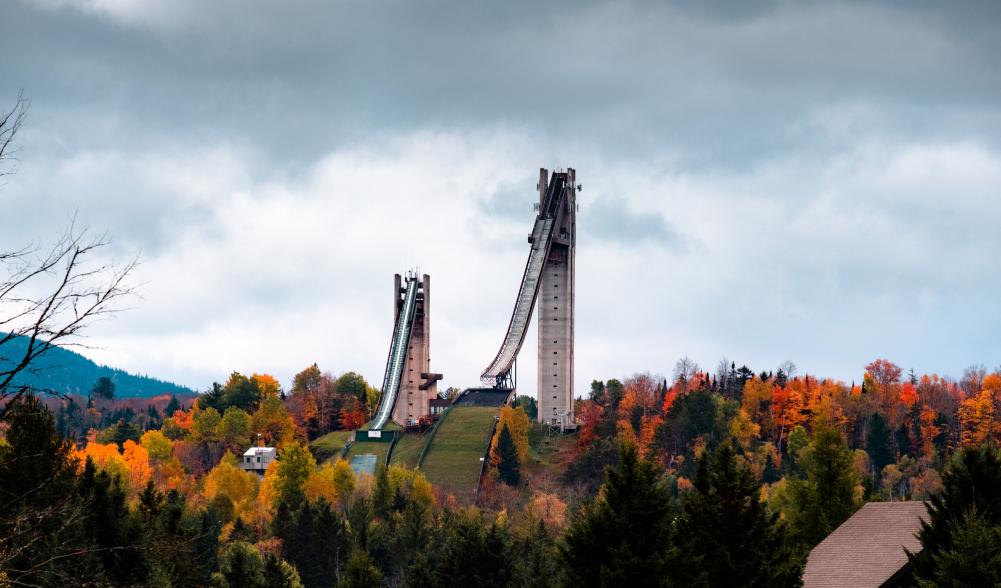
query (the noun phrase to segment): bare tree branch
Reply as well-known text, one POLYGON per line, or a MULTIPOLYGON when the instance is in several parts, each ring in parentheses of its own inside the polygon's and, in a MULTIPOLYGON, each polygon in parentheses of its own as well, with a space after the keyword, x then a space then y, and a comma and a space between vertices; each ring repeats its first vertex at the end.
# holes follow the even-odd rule
POLYGON ((15 380, 20 373, 30 369, 33 363, 55 345, 81 345, 78 339, 83 328, 120 310, 119 301, 133 293, 133 288, 126 280, 138 265, 138 257, 122 265, 100 262, 97 258, 109 242, 103 237, 91 238, 86 229, 79 230, 72 224, 47 253, 39 256, 21 251, 4 260, 10 269, 8 276, 0 279, 0 324, 6 331, 0 337, 0 378, 0 403, 21 393, 15 380), (19 339, 26 340, 24 347, 17 346, 14 356, 7 351, 15 348, 13 343, 19 339))
MULTIPOLYGON (((138 256, 121 266, 101 259, 110 242, 106 235, 92 236, 86 228, 79 228, 74 217, 67 228, 48 249, 33 245, 10 251, 0 251, 0 420, 4 415, 8 401, 28 390, 17 381, 20 374, 33 372, 38 359, 54 346, 83 346, 79 340, 81 329, 120 310, 119 301, 134 293, 128 279, 138 265, 138 256)), ((21 93, 11 111, 0 112, 0 177, 14 173, 14 141, 27 113, 29 101, 21 93)))
MULTIPOLYGON (((17 159, 15 155, 17 150, 14 146, 14 140, 23 123, 31 102, 20 92, 14 106, 11 110, 0 113, 0 177, 15 173, 17 159)), ((4 255, 0 253, 0 261, 4 255)))

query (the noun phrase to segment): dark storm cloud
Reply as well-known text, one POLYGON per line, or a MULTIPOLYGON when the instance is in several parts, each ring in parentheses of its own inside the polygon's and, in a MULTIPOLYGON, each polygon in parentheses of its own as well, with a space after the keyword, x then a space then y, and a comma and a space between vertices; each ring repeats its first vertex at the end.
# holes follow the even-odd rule
MULTIPOLYGON (((36 108, 62 132, 100 144, 125 140, 147 144, 174 140, 203 141, 220 135, 253 144, 283 162, 307 160, 335 145, 426 126, 457 127, 501 123, 523 124, 552 136, 583 140, 619 157, 648 157, 667 150, 679 154, 689 166, 742 166, 816 142, 812 135, 789 135, 789 124, 821 105, 857 100, 875 103, 882 113, 876 124, 898 134, 929 127, 940 133, 975 131, 993 139, 999 126, 975 129, 974 121, 934 120, 948 106, 991 108, 1001 86, 998 74, 1001 42, 983 19, 954 16, 960 10, 908 9, 899 3, 768 3, 749 10, 744 3, 544 3, 315 3, 224 2, 121 3, 108 6, 133 6, 132 11, 40 10, 19 2, 5 9, 3 37, 19 58, 5 61, 4 76, 36 98, 36 108)), ((92 5, 84 0, 56 5, 92 5)))

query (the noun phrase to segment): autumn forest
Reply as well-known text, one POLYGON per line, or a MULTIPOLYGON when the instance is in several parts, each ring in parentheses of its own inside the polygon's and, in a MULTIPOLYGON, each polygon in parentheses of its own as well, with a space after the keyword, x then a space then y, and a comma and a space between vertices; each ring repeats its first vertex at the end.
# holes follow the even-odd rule
POLYGON ((592 383, 590 397, 577 400, 582 425, 577 435, 552 435, 528 419, 535 402, 526 397, 503 409, 483 489, 472 501, 436 488, 417 470, 390 464, 372 476, 355 474, 344 459, 311 451, 310 441, 365 423, 378 403, 378 392, 351 371, 336 378, 313 365, 298 374, 287 392, 272 376, 235 374, 196 398, 165 396, 138 407, 135 399, 115 400, 112 384, 98 380, 88 397, 51 398, 19 393, 7 404, 0 463, 4 537, 0 562, 12 586, 71 582, 84 568, 94 584, 258 586, 467 585, 541 586, 560 576, 567 585, 607 585, 614 579, 646 582, 655 569, 665 585, 719 585, 734 572, 748 575, 747 585, 797 585, 806 552, 867 501, 922 500, 946 494, 959 454, 987 451, 985 459, 998 459, 992 448, 1001 424, 993 419, 1001 393, 1001 374, 973 366, 959 380, 908 373, 886 359, 873 361, 855 386, 798 372, 791 363, 761 374, 725 360, 711 373, 682 358, 670 379, 641 375, 592 383), (277 446, 280 455, 261 478, 238 467, 238 455, 255 444, 277 446), (691 562, 718 559, 722 549, 733 567, 695 565, 691 562), (621 540, 621 551, 606 550, 621 540), (477 566, 460 564, 474 556, 477 566))

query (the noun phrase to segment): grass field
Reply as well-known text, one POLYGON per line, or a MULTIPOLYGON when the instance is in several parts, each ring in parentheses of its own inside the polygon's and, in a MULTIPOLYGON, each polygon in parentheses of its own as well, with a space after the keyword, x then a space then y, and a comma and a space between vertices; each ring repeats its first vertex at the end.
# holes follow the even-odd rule
POLYGON ((393 450, 391 461, 392 464, 399 465, 409 468, 416 467, 419 455, 428 437, 428 435, 404 434, 397 442, 393 450))
POLYGON ((457 495, 470 495, 475 489, 481 466, 480 459, 485 453, 495 417, 499 412, 499 407, 480 407, 454 406, 441 423, 421 466, 421 470, 432 484, 442 487, 457 495))
POLYGON ((332 458, 337 458, 343 449, 352 431, 334 431, 313 440, 309 445, 309 449, 318 463, 322 463, 332 458))

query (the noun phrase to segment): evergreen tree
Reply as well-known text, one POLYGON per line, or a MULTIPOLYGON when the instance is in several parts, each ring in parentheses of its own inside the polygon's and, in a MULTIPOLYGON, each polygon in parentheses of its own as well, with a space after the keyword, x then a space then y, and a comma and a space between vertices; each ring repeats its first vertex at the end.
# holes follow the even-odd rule
POLYGON ((922 524, 918 536, 924 548, 918 554, 908 554, 916 577, 926 582, 935 582, 941 573, 939 567, 943 561, 956 561, 959 540, 958 535, 964 526, 972 528, 977 525, 995 528, 1001 525, 1001 454, 989 445, 976 448, 964 448, 955 455, 942 475, 943 490, 930 498, 927 505, 928 517, 922 524))
POLYGON ((102 375, 95 383, 92 388, 90 393, 92 397, 100 398, 110 400, 114 398, 115 389, 115 385, 111 378, 102 375))
POLYGON ((347 511, 347 516, 351 539, 354 546, 367 550, 368 546, 368 532, 374 518, 373 506, 371 500, 365 496, 360 496, 351 502, 351 504, 347 511))
POLYGON ((606 382, 605 388, 607 407, 612 409, 616 409, 623 398, 625 394, 625 389, 622 383, 616 379, 611 379, 606 382))
POLYGON ((393 498, 392 489, 388 477, 388 468, 384 466, 380 466, 376 474, 376 480, 375 487, 372 494, 372 504, 374 512, 377 517, 384 518, 388 516, 393 506, 393 498))
POLYGON ((77 488, 76 474, 77 462, 72 456, 72 446, 56 432, 52 414, 35 395, 28 394, 15 398, 5 407, 4 420, 8 426, 6 433, 6 445, 0 443, 0 570, 6 573, 9 582, 26 585, 73 585, 82 573, 100 581, 100 565, 90 548, 83 522, 86 512, 77 488))
POLYGON ((605 388, 604 382, 597 380, 593 380, 590 387, 590 400, 599 405, 599 406, 603 406, 607 403, 608 399, 605 388))
POLYGON ((106 574, 112 582, 127 585, 140 584, 149 576, 150 568, 146 548, 146 535, 138 517, 128 506, 126 493, 122 481, 105 471, 98 471, 88 458, 80 482, 81 492, 86 500, 86 528, 92 542, 97 549, 106 574))
POLYGON ((866 451, 872 463, 875 478, 877 482, 884 467, 896 461, 890 442, 890 428, 885 418, 878 412, 871 416, 866 437, 866 451))
POLYGON ((901 456, 914 456, 914 439, 918 438, 908 425, 907 420, 899 426, 894 434, 894 442, 898 451, 901 456))
POLYGON ((264 559, 264 566, 263 573, 265 585, 271 588, 303 588, 303 584, 300 580, 299 574, 297 573, 296 568, 272 554, 267 554, 264 559))
POLYGON ((221 384, 213 382, 212 389, 201 394, 198 399, 198 407, 204 410, 212 408, 219 412, 223 412, 227 406, 225 398, 225 390, 221 384))
POLYGON ((857 475, 854 470, 852 454, 838 430, 830 428, 817 428, 810 443, 802 454, 801 462, 806 475, 805 479, 789 479, 792 502, 791 509, 787 514, 793 534, 802 545, 812 548, 856 511, 860 505, 856 497, 857 475))
POLYGON ((225 412, 225 409, 231 406, 239 408, 249 413, 255 411, 261 399, 261 392, 257 379, 249 378, 237 372, 233 372, 223 389, 223 406, 214 407, 221 413, 225 412))
POLYGON ((553 578, 558 577, 558 554, 555 541, 546 528, 544 523, 540 520, 534 527, 532 533, 526 537, 516 542, 517 555, 513 572, 514 585, 523 588, 547 588, 553 584, 553 578))
POLYGON ((433 552, 431 564, 434 586, 505 586, 510 582, 513 564, 511 557, 510 541, 505 530, 494 523, 486 528, 480 514, 472 512, 458 513, 447 513, 442 522, 442 537, 439 545, 433 552))
MULTIPOLYGON (((203 529, 201 517, 196 513, 189 514, 184 495, 173 489, 165 495, 156 490, 151 481, 140 495, 138 509, 145 532, 152 577, 156 580, 155 584, 177 586, 206 585, 215 566, 216 540, 220 529, 217 525, 203 529)), ((235 531, 230 537, 239 538, 235 531)))
POLYGON ((212 587, 217 588, 270 588, 264 573, 265 567, 264 562, 258 550, 253 546, 245 542, 235 541, 226 546, 220 559, 220 571, 212 575, 212 587))
POLYGON ((721 409, 725 409, 728 405, 735 406, 734 402, 725 402, 720 396, 701 387, 677 398, 672 404, 655 434, 655 438, 658 445, 667 456, 683 456, 682 466, 678 474, 689 478, 694 477, 697 467, 697 460, 694 454, 692 441, 701 436, 706 442, 706 448, 712 452, 729 434, 729 426, 721 409))
POLYGON ((620 467, 606 472, 602 495, 573 519, 559 548, 565 571, 564 584, 571 587, 606 586, 638 586, 667 585, 668 564, 671 530, 671 496, 654 463, 639 459, 635 445, 623 444, 620 448, 620 467))
POLYGON ((290 519, 288 525, 280 525, 275 535, 283 540, 283 555, 298 570, 299 578, 306 587, 330 585, 330 578, 335 577, 343 556, 348 548, 347 533, 342 519, 325 500, 321 499, 315 503, 306 501, 294 512, 285 515, 290 519))
POLYGON ((370 552, 379 568, 385 573, 387 585, 401 585, 405 581, 407 585, 427 585, 431 580, 426 553, 436 540, 432 533, 429 509, 423 504, 410 500, 398 492, 397 495, 404 498, 403 506, 385 524, 377 526, 370 543, 370 552))
MULTIPOLYGON (((600 487, 605 469, 609 467, 618 467, 619 449, 613 436, 602 436, 591 443, 589 447, 568 465, 563 475, 563 480, 566 485, 575 485, 581 487, 588 496, 596 495, 600 487)), ((609 419, 610 424, 614 427, 616 421, 609 419)))
POLYGON ((337 584, 337 588, 369 588, 382 585, 383 577, 379 569, 375 566, 367 552, 357 547, 352 551, 340 580, 337 584))
POLYGON ((975 508, 971 508, 953 529, 952 544, 949 548, 937 552, 930 559, 932 575, 919 577, 918 584, 921 588, 963 588, 971 586, 1001 586, 1001 525, 993 524, 977 512, 975 508))
POLYGON ((767 484, 772 484, 779 481, 781 478, 781 470, 779 466, 775 461, 775 458, 770 451, 766 456, 766 461, 762 477, 762 481, 767 484))
POLYGON ((164 412, 164 417, 172 417, 176 411, 181 408, 180 403, 175 395, 171 395, 170 400, 166 406, 164 412))
POLYGON ((790 548, 784 525, 779 522, 778 513, 769 514, 760 498, 760 485, 747 467, 738 464, 734 448, 727 441, 712 456, 703 453, 695 481, 695 491, 682 496, 682 510, 675 527, 676 548, 672 555, 671 575, 677 584, 688 586, 799 586, 803 560, 790 548))
POLYGON ((538 407, 536 399, 530 396, 524 395, 518 395, 514 405, 516 407, 521 407, 531 421, 535 421, 538 415, 538 407))
POLYGON ((789 432, 786 443, 787 458, 783 463, 786 471, 790 476, 801 477, 804 475, 801 462, 801 452, 810 444, 810 438, 805 428, 801 425, 796 425, 789 432))
POLYGON ((431 560, 428 549, 414 554, 407 567, 403 584, 407 588, 437 588, 431 568, 431 560))
POLYGON ((518 451, 510 431, 505 423, 500 432, 496 448, 499 458, 497 467, 500 480, 511 486, 516 486, 520 480, 520 464, 518 451))

